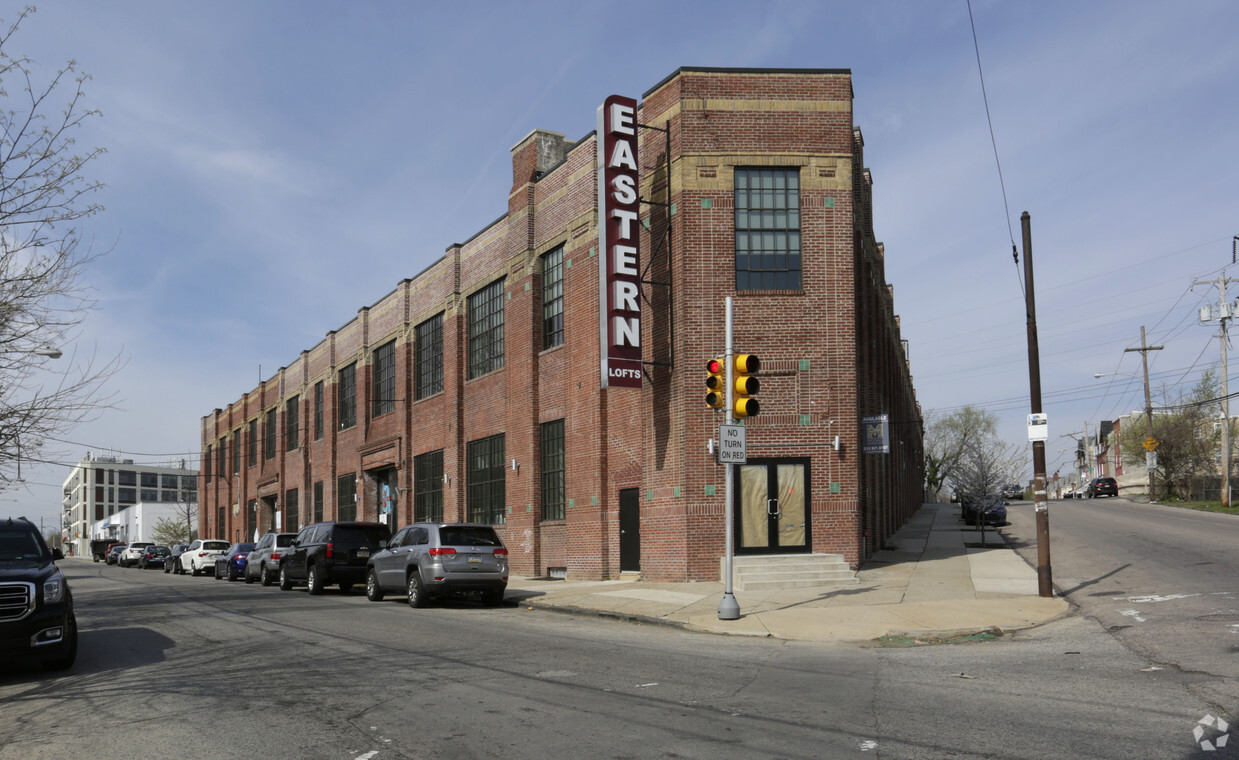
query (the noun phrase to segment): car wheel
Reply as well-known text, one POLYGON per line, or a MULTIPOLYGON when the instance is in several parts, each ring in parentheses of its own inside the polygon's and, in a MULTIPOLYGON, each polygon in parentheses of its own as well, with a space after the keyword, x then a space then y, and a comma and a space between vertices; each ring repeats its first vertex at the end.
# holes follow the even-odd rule
POLYGON ((265 587, 272 585, 272 579, 265 563, 260 567, 260 578, 259 578, 261 585, 265 587))
POLYGON ((384 594, 378 582, 376 570, 371 568, 367 574, 366 587, 366 595, 368 600, 372 602, 377 602, 383 600, 384 594))
POLYGON ((504 590, 502 589, 485 592, 482 597, 482 602, 484 606, 491 607, 499 606, 503 602, 504 596, 504 590))
POLYGON ((227 572, 227 580, 230 582, 235 582, 238 576, 235 571, 231 567, 227 572))
POLYGON ((42 663, 43 669, 51 671, 66 670, 74 664, 77 652, 77 630, 75 617, 70 615, 67 626, 68 630, 68 647, 64 656, 50 660, 46 660, 42 663))
POLYGON ((165 561, 164 570, 165 574, 169 574, 171 571, 171 566, 167 563, 165 561))
POLYGON ((198 577, 201 573, 199 568, 194 564, 191 559, 190 570, 192 577, 198 577))
POLYGON ((322 593, 323 589, 323 584, 316 567, 312 565, 307 569, 307 586, 309 595, 317 595, 322 593))
POLYGON ((279 586, 281 590, 286 591, 291 590, 293 587, 292 581, 288 576, 287 571, 285 566, 281 565, 279 571, 279 586))
POLYGON ((252 584, 254 581, 254 579, 249 572, 247 564, 246 570, 243 575, 244 582, 247 584, 252 584))
POLYGON ((423 608, 426 603, 426 597, 423 585, 420 579, 419 571, 415 568, 409 574, 407 586, 407 597, 410 607, 415 608, 423 608))

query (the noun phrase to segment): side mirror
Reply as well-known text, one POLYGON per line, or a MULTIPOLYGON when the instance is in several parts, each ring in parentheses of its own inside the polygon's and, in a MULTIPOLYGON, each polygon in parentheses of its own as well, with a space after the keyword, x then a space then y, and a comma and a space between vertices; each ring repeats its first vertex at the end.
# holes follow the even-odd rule
POLYGON ((52 549, 52 554, 53 560, 64 560, 64 555, 62 549, 58 547, 52 549))

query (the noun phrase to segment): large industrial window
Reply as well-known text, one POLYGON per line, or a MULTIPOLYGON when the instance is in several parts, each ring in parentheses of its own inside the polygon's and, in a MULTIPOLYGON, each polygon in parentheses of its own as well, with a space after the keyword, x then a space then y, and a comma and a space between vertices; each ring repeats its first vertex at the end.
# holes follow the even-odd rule
POLYGON ((420 522, 440 522, 443 518, 443 450, 438 450, 414 457, 414 520, 420 522))
POLYGON ((500 279, 469 296, 468 303, 469 333, 469 379, 475 378, 504 367, 504 280, 500 279))
POLYGON ((299 445, 299 396, 294 396, 286 401, 285 406, 285 444, 287 452, 297 449, 299 445))
POLYGON ((321 522, 323 519, 324 493, 324 482, 318 481, 313 484, 313 514, 312 518, 313 522, 321 522))
POLYGON ((396 377, 395 356, 395 339, 376 349, 373 353, 372 374, 372 416, 376 417, 395 410, 396 377))
POLYGON ((503 524, 505 520, 505 443, 503 433, 485 439, 469 442, 467 448, 468 471, 467 501, 469 521, 493 524, 503 524))
POLYGON ((317 381, 314 387, 314 436, 315 440, 322 440, 324 431, 324 400, 323 381, 317 381))
POLYGON ((232 436, 232 465, 234 474, 239 473, 241 468, 241 431, 238 429, 233 431, 232 436))
POLYGON ((247 447, 247 463, 249 467, 254 467, 257 465, 258 443, 258 424, 257 420, 251 420, 248 424, 247 447))
POLYGON ((217 457, 218 473, 220 477, 229 478, 227 467, 227 436, 221 436, 217 453, 217 457))
POLYGON ((351 473, 337 478, 337 521, 352 521, 357 519, 356 473, 351 473))
MULTIPOLYGON (((204 481, 208 483, 210 482, 212 475, 212 459, 213 449, 212 445, 206 445, 205 452, 202 460, 203 466, 203 471, 204 481)), ((96 471, 99 475, 102 471, 96 471)))
POLYGON ((542 291, 543 350, 563 344, 564 339, 563 332, 564 275, 563 262, 563 246, 559 246, 542 257, 541 287, 542 291))
POLYGON ((293 532, 298 530, 300 516, 299 513, 299 492, 297 488, 286 490, 284 504, 285 520, 285 524, 281 529, 286 532, 293 532))
POLYGON ((541 514, 542 520, 562 520, 566 518, 565 507, 565 444, 564 419, 541 424, 541 514))
POLYGON ((340 370, 337 383, 337 408, 338 428, 342 430, 353 427, 356 423, 356 364, 352 363, 340 370))
POLYGON ((276 455, 277 425, 277 409, 274 407, 267 411, 266 415, 264 435, 264 459, 269 460, 274 459, 276 455))
POLYGON ((417 326, 415 350, 417 358, 417 367, 415 389, 415 397, 419 400, 443 391, 443 349, 442 314, 438 314, 417 326))
POLYGON ((802 288, 802 274, 800 228, 799 169, 736 168, 734 181, 736 290, 798 290, 802 288))

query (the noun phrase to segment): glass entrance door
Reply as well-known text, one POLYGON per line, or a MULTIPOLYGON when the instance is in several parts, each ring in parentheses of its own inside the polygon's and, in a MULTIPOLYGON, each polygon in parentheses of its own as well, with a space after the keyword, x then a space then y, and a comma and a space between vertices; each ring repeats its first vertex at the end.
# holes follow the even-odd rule
POLYGON ((790 460, 752 460, 735 468, 736 532, 735 545, 737 554, 749 553, 808 552, 811 546, 808 459, 790 460))

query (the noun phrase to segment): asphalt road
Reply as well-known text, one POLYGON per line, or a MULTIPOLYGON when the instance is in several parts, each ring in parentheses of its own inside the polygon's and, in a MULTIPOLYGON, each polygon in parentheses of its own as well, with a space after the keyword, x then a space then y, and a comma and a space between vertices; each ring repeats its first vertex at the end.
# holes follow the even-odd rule
MULTIPOLYGON (((1081 610, 1149 663, 1175 672, 1191 691, 1231 716, 1239 712, 1239 556, 1239 517, 1107 497, 1049 502, 1051 562, 1055 586, 1081 610)), ((1031 564, 1036 564, 1035 521, 1032 502, 1014 502, 1007 509, 1012 526, 1007 531, 1031 564)))
POLYGON ((0 759, 115 757, 234 757, 388 760, 398 758, 707 758, 711 760, 766 758, 1182 758, 1203 756, 1191 731, 1209 707, 1185 689, 1177 673, 1152 670, 1093 621, 1076 616, 1007 640, 902 649, 862 648, 710 635, 525 609, 449 602, 416 612, 398 600, 370 603, 360 591, 311 597, 302 589, 290 591, 69 560, 64 563, 77 603, 82 642, 77 666, 63 676, 23 667, 0 669, 0 759))

